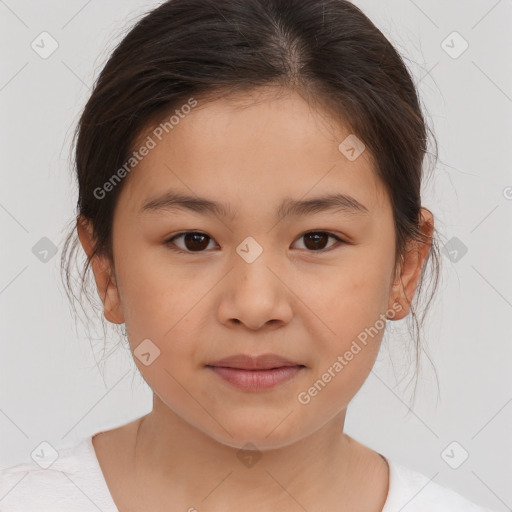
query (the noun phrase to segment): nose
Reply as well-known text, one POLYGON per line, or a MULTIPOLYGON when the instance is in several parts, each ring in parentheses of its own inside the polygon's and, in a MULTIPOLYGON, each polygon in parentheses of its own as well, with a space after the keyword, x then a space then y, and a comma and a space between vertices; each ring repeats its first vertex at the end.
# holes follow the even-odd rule
POLYGON ((255 262, 248 263, 237 256, 238 260, 234 260, 234 268, 227 275, 219 292, 218 318, 221 323, 230 327, 241 324, 251 330, 260 330, 266 326, 270 329, 279 328, 291 321, 293 313, 291 300, 293 296, 285 277, 276 269, 269 266, 262 254, 255 262))

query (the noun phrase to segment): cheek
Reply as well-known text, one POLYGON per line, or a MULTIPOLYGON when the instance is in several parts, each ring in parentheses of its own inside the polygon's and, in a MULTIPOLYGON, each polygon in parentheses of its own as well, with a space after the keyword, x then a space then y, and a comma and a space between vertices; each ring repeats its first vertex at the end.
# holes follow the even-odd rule
POLYGON ((352 361, 347 361, 343 364, 334 357, 315 377, 300 390, 296 398, 297 406, 307 418, 322 418, 323 423, 332 418, 348 406, 368 377, 374 362, 374 355, 371 350, 363 349, 358 354, 354 355, 352 361))
POLYGON ((200 300, 205 285, 191 275, 191 266, 173 265, 170 257, 166 259, 165 248, 148 247, 142 243, 137 245, 137 249, 119 248, 120 254, 129 254, 129 257, 122 257, 117 265, 120 283, 121 302, 127 323, 135 324, 139 327, 147 326, 161 335, 166 332, 182 317, 192 305, 200 300))
POLYGON ((338 413, 340 409, 346 407, 366 380, 373 367, 379 351, 386 324, 385 314, 386 304, 378 287, 383 285, 373 279, 376 277, 368 274, 358 275, 352 274, 330 281, 329 288, 316 295, 315 310, 322 311, 321 318, 322 322, 312 316, 309 326, 310 336, 316 352, 313 364, 314 371, 306 386, 302 389, 304 400, 297 402, 307 408, 308 414, 331 417, 338 413))
POLYGON ((325 275, 317 274, 308 278, 297 279, 294 291, 298 290, 297 294, 315 315, 318 323, 323 324, 325 332, 333 337, 345 340, 357 335, 362 329, 372 326, 382 313, 386 312, 389 289, 389 279, 387 275, 391 271, 372 255, 354 251, 354 258, 348 258, 335 267, 330 267, 325 275))
MULTIPOLYGON (((124 266, 120 283, 120 296, 131 349, 136 363, 143 377, 157 391, 163 388, 168 390, 172 379, 169 374, 173 375, 181 382, 183 376, 190 372, 198 357, 197 345, 190 341, 201 337, 198 330, 201 324, 195 317, 201 309, 201 298, 204 298, 205 289, 198 281, 182 275, 173 268, 161 269, 158 265, 124 266), (141 352, 148 353, 147 349, 141 350, 145 342, 150 353, 159 355, 147 367, 138 356, 141 352)), ((135 257, 131 263, 137 262, 135 257)))
POLYGON ((347 258, 342 265, 329 269, 329 274, 318 280, 303 280, 299 296, 304 297, 304 302, 308 307, 302 316, 316 352, 312 359, 315 370, 315 379, 321 379, 321 383, 328 381, 326 397, 333 393, 332 399, 339 404, 344 398, 350 398, 362 384, 372 368, 377 356, 386 325, 385 315, 387 307, 389 280, 387 276, 390 272, 387 261, 382 259, 382 252, 378 258, 375 252, 368 247, 368 251, 354 251, 353 258, 347 258), (338 355, 344 358, 343 362, 337 362, 338 355))

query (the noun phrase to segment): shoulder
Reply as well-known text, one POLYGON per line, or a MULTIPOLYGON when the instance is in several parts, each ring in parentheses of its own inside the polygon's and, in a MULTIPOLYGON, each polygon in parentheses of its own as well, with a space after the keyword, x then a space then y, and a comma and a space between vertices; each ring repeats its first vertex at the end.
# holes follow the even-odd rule
POLYGON ((389 459, 386 459, 390 468, 388 497, 382 512, 397 512, 405 507, 408 512, 458 512, 494 512, 490 509, 472 502, 453 490, 439 485, 426 476, 389 459))
POLYGON ((99 509, 105 512, 113 512, 117 509, 112 507, 112 502, 92 445, 92 436, 81 439, 73 445, 58 449, 45 445, 33 457, 39 457, 39 461, 32 460, 14 465, 0 470, 0 512, 36 511, 44 512, 73 511, 84 511, 94 509, 99 509))

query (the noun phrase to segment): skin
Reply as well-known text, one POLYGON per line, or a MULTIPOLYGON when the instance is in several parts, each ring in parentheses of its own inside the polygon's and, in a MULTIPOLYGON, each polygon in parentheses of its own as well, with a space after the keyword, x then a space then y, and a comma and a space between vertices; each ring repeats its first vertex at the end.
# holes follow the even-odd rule
MULTIPOLYGON (((343 432, 348 404, 368 377, 379 351, 383 329, 307 404, 298 403, 297 394, 308 390, 351 345, 361 331, 375 325, 380 316, 397 309, 394 321, 407 315, 430 246, 411 243, 397 278, 393 281, 395 236, 390 199, 375 173, 368 149, 352 162, 337 147, 351 133, 340 121, 335 122, 294 92, 274 96, 261 89, 258 96, 248 94, 199 105, 173 128, 125 179, 113 219, 113 263, 103 256, 93 258, 92 265, 105 316, 111 323, 125 323, 132 352, 148 337, 160 350, 160 356, 147 366, 134 356, 135 363, 154 394, 153 411, 138 420, 96 436, 93 443, 107 483, 119 510, 184 510, 219 511, 294 510, 381 511, 388 493, 388 465, 382 457, 343 432), (238 353, 258 354, 272 352, 307 366, 291 380, 265 392, 248 392, 229 385, 205 367, 206 363, 238 353), (366 215, 329 211, 277 220, 276 209, 284 198, 305 199, 335 192, 349 193, 369 209, 366 215), (139 213, 144 202, 169 189, 226 203, 236 215, 234 219, 182 210, 139 213), (186 254, 173 252, 165 240, 190 229, 209 235, 200 253, 182 237, 174 241, 186 254), (254 262, 248 264, 235 250, 248 235, 254 238, 264 250, 254 262), (249 442, 263 455, 250 469, 241 463, 236 454, 249 442), (320 250, 312 251, 303 234, 326 230, 348 243, 329 238, 319 242, 320 250)), ((79 218, 77 228, 82 245, 89 258, 95 245, 90 224, 79 218)), ((421 230, 430 238, 433 231, 433 216, 425 207, 421 211, 421 230)))

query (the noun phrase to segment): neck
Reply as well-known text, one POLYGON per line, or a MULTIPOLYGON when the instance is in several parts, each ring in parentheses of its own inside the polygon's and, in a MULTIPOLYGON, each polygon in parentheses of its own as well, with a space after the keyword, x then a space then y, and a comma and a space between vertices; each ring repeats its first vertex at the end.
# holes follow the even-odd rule
POLYGON ((173 494, 174 503, 195 504, 210 509, 236 510, 241 509, 249 511, 264 506, 271 510, 297 510, 298 503, 307 510, 322 509, 318 506, 320 497, 327 502, 330 494, 349 497, 357 491, 354 485, 354 468, 358 466, 355 447, 359 444, 343 433, 346 410, 334 417, 319 430, 290 445, 273 449, 248 451, 251 447, 244 445, 243 450, 219 442, 185 421, 164 404, 155 396, 153 410, 139 421, 135 435, 134 464, 138 479, 143 478, 146 483, 144 488, 147 496, 149 488, 155 488, 155 496, 163 489, 169 489, 169 481, 179 492, 179 497, 173 494))

